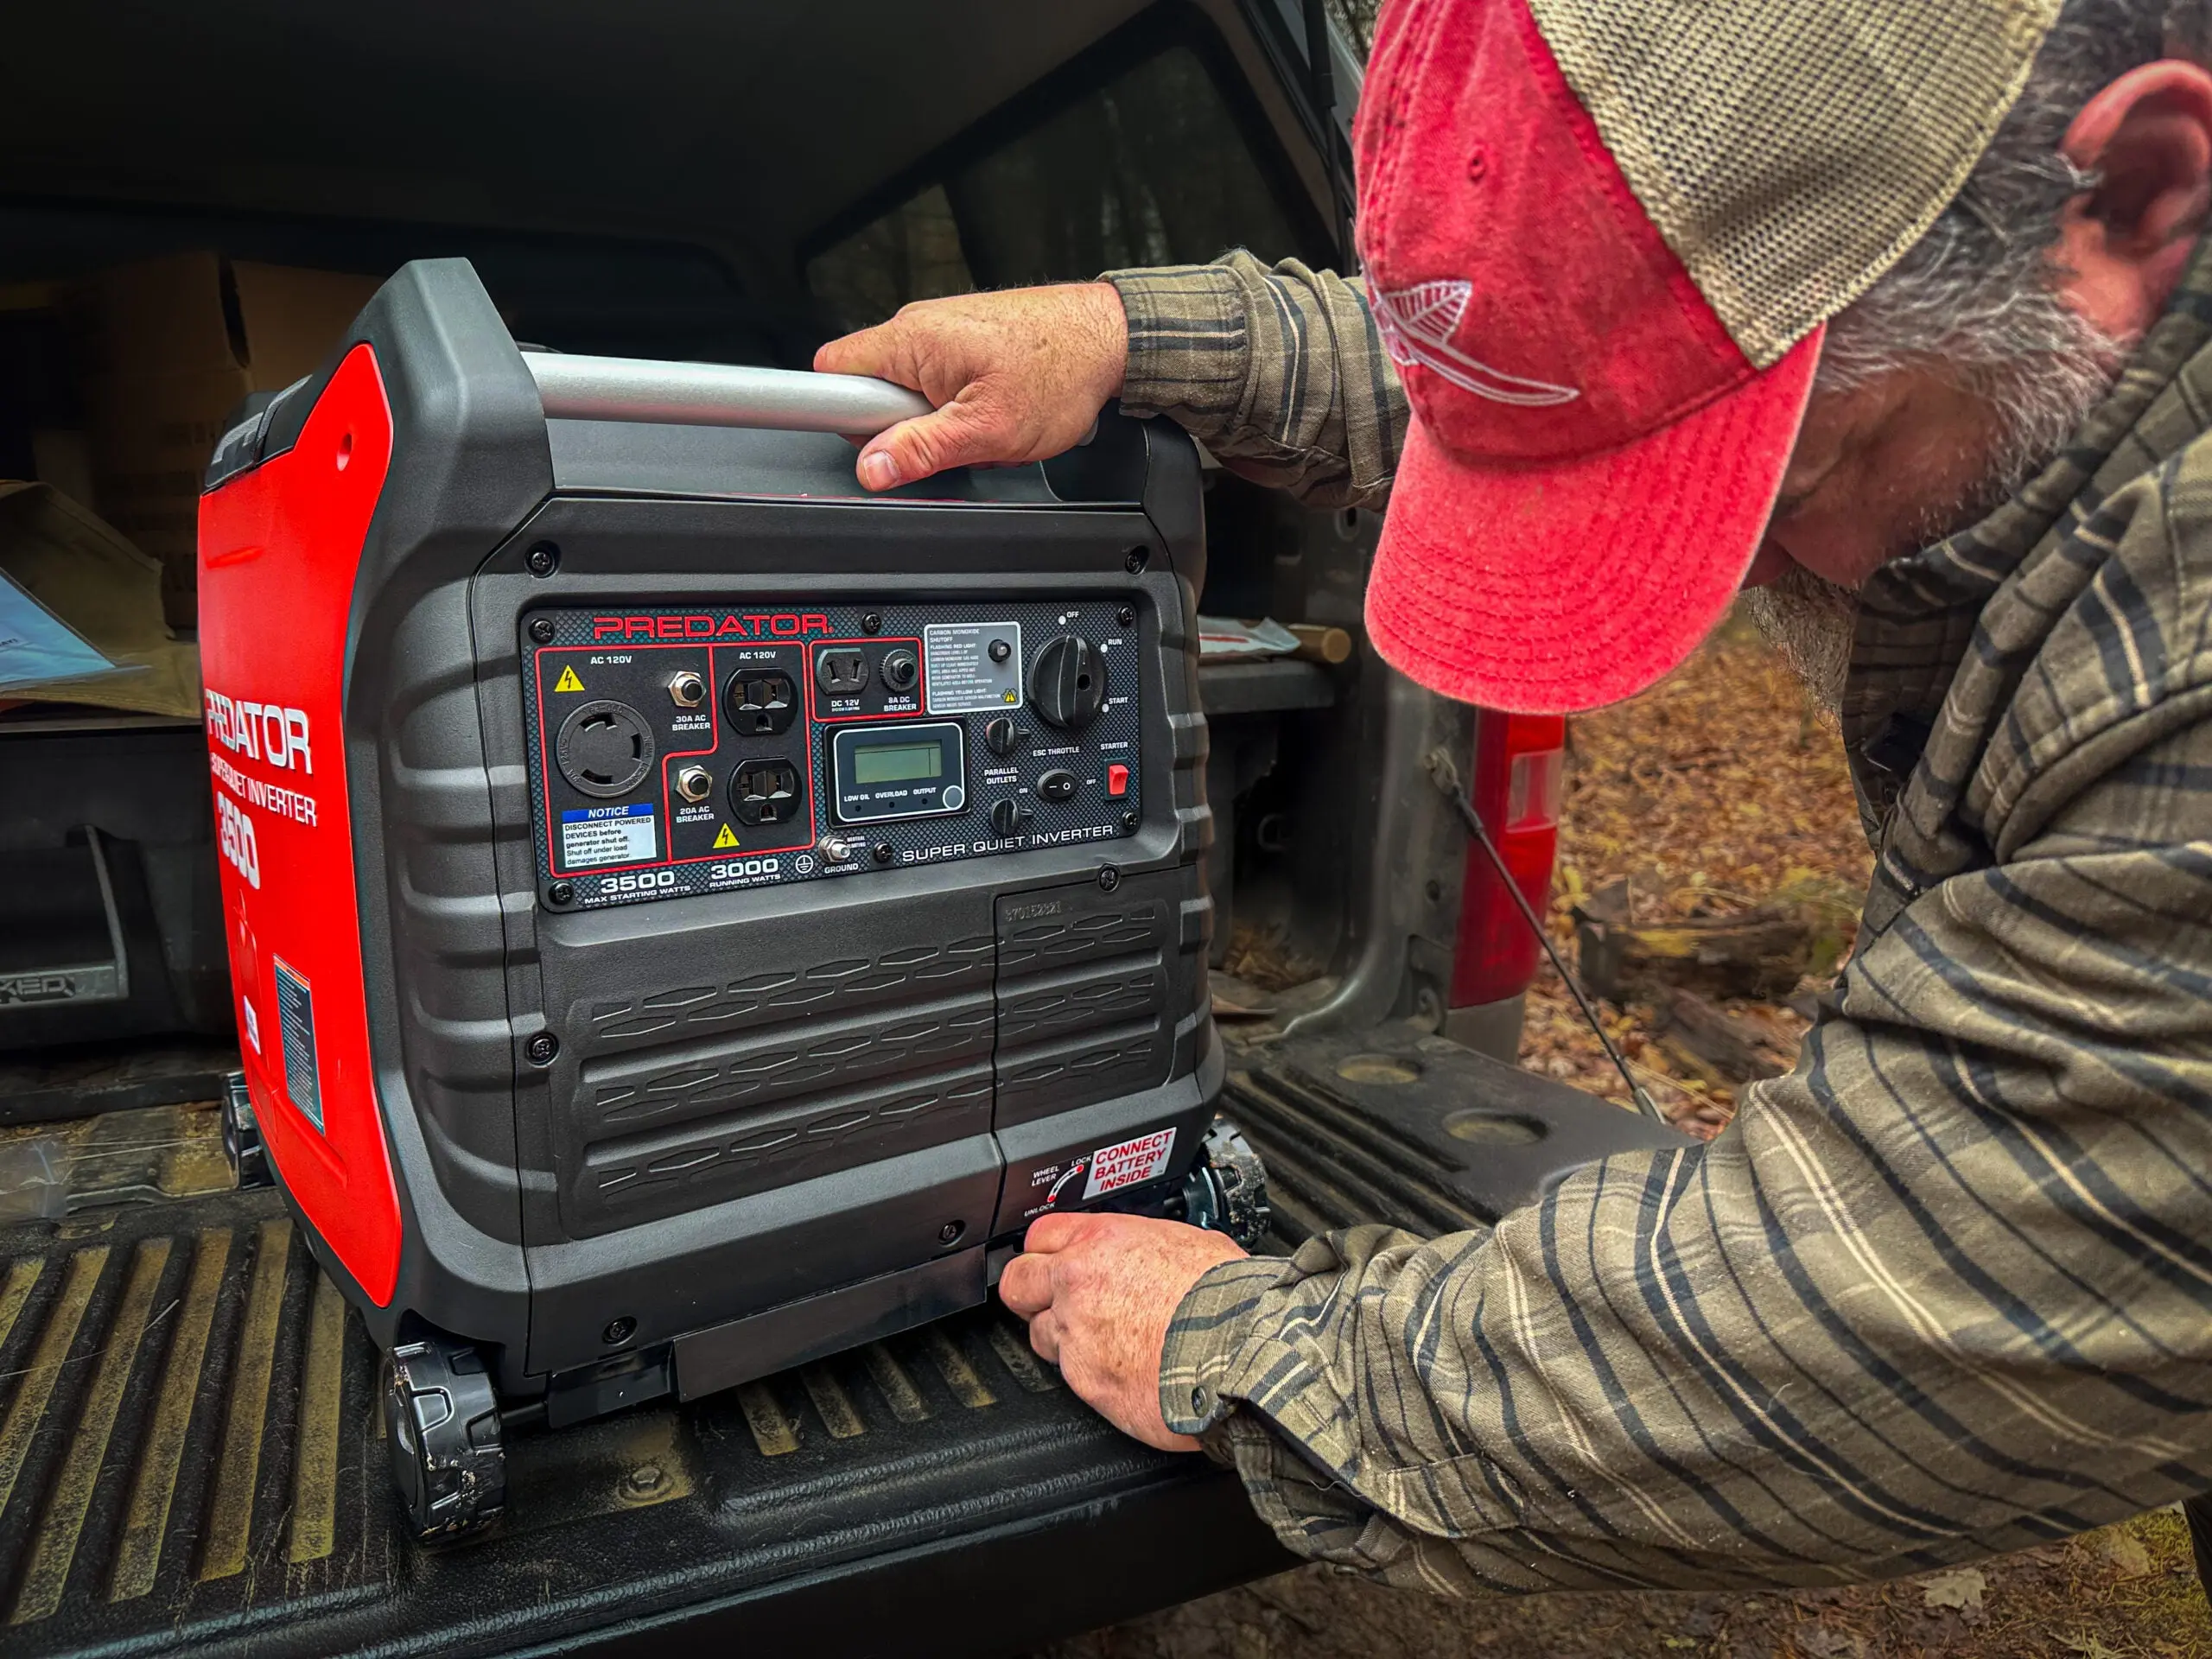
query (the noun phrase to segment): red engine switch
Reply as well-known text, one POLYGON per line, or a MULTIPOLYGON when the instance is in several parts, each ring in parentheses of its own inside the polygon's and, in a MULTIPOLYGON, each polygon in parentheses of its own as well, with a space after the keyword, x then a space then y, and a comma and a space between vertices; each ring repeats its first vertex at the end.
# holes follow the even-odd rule
POLYGON ((1129 769, 1125 764, 1110 764, 1107 769, 1107 792, 1109 797, 1119 798, 1126 796, 1128 788, 1129 769))

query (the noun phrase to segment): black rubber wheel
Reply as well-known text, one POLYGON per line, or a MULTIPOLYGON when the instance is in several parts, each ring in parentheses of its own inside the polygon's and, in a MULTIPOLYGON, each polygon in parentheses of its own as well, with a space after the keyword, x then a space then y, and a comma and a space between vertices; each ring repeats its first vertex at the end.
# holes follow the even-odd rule
POLYGON ((244 1072, 233 1072, 227 1075, 221 1109, 221 1124, 224 1149, 238 1189, 245 1190, 273 1185, 273 1178, 251 1104, 250 1094, 244 1072))
POLYGON ((486 1368, 475 1348, 435 1338, 403 1343, 386 1357, 382 1384, 389 1452, 395 1487, 417 1537, 425 1541, 454 1538, 484 1529, 503 1511, 505 1492, 505 1459, 497 1399, 486 1368))
POLYGON ((1184 1191, 1185 1218, 1192 1224, 1221 1232, 1248 1250, 1257 1248, 1271 1221, 1264 1165, 1239 1130, 1227 1118, 1216 1115, 1203 1138, 1201 1155, 1186 1179, 1184 1191))

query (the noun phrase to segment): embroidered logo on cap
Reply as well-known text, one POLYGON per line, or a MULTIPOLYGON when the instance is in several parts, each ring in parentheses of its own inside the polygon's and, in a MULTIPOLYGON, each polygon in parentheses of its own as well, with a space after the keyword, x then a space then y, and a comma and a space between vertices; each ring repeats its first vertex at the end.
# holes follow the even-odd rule
POLYGON ((1499 403, 1529 407, 1556 406, 1580 397, 1578 389, 1510 374, 1471 358, 1450 345, 1450 339, 1464 316, 1472 294, 1471 282, 1446 279, 1426 282, 1402 289, 1373 292, 1370 304, 1387 353, 1403 367, 1423 366, 1466 391, 1499 403))

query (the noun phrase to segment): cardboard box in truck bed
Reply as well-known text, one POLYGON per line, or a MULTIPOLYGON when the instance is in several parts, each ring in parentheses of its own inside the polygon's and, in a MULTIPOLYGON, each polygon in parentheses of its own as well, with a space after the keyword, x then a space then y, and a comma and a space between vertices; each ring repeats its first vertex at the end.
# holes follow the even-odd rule
POLYGON ((164 611, 172 626, 192 626, 196 620, 194 577, 198 497, 207 463, 232 410, 249 392, 277 391, 315 369, 379 284, 377 277, 234 261, 212 252, 191 252, 119 267, 90 279, 83 294, 86 405, 94 487, 102 517, 162 563, 164 611))

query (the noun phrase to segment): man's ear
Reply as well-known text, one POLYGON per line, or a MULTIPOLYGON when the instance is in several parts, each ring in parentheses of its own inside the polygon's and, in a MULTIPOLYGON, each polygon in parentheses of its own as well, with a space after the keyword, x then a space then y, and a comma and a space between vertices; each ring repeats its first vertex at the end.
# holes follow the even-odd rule
POLYGON ((2125 341, 2137 339, 2160 315, 2183 273, 2212 203, 2212 73, 2192 62, 2166 59, 2131 70, 2097 93, 2075 118, 2060 148, 2064 157, 2097 182, 2064 207, 2055 257, 2065 273, 2060 289, 2075 310, 2108 335, 2125 341))

